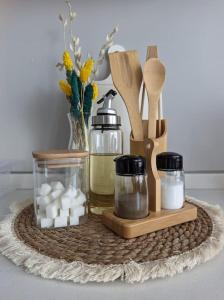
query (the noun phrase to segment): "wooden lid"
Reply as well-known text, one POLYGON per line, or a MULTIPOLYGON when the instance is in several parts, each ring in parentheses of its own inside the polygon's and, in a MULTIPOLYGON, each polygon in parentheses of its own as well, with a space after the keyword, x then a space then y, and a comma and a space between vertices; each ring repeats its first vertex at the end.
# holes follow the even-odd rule
POLYGON ((76 158, 87 157, 89 154, 89 152, 85 151, 81 151, 71 150, 73 151, 67 150, 51 150, 47 151, 38 151, 32 152, 33 158, 39 159, 42 160, 48 160, 61 159, 72 158, 76 158))

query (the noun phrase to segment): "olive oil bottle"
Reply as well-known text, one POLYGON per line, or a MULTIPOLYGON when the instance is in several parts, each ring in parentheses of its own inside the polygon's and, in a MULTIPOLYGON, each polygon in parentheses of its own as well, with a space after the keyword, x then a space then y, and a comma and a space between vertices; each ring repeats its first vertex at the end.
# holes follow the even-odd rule
POLYGON ((97 110, 97 115, 92 117, 92 128, 90 132, 90 196, 89 211, 95 214, 101 214, 106 209, 114 207, 115 165, 114 160, 117 156, 122 154, 122 147, 123 141, 122 132, 120 128, 121 124, 121 118, 117 115, 116 110, 111 107, 111 102, 117 93, 111 89, 104 97, 97 102, 98 104, 103 102, 103 106, 97 110))

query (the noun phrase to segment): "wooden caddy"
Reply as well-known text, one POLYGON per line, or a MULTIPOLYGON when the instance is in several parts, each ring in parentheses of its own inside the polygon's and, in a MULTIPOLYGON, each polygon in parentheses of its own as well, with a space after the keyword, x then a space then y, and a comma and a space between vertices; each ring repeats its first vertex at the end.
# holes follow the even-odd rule
POLYGON ((160 178, 156 166, 156 155, 167 150, 167 127, 166 120, 157 121, 157 133, 160 125, 162 134, 155 139, 147 139, 147 131, 148 121, 143 120, 143 127, 145 140, 141 141, 134 141, 132 137, 130 139, 130 150, 131 154, 146 156, 147 164, 147 168, 148 176, 147 176, 149 191, 148 190, 149 206, 150 213, 148 217, 142 219, 134 220, 123 219, 116 216, 113 211, 104 211, 102 220, 105 225, 120 236, 127 239, 133 238, 148 233, 160 230, 172 226, 191 221, 197 218, 197 208, 195 205, 185 202, 183 208, 176 210, 161 210, 161 199, 160 178))
MULTIPOLYGON (((157 120, 156 129, 156 139, 148 139, 148 120, 143 120, 143 124, 144 140, 140 141, 135 141, 131 134, 130 141, 130 150, 131 154, 145 156, 147 163, 147 177, 149 190, 148 193, 149 209, 150 211, 149 216, 143 219, 133 220, 123 219, 116 216, 113 211, 107 211, 103 213, 103 218, 102 220, 105 225, 120 236, 127 239, 136 237, 148 233, 160 230, 172 226, 191 221, 197 218, 197 208, 195 205, 185 202, 183 208, 176 210, 161 210, 161 196, 160 179, 156 165, 156 158, 157 154, 167 151, 167 123, 165 119, 161 120, 157 120)), ((157 48, 156 46, 149 46, 147 50, 147 55, 146 59, 158 57, 157 48)), ((141 110, 141 116, 143 112, 143 102, 142 100, 141 110)), ((145 92, 144 83, 143 85, 143 101, 145 92)))

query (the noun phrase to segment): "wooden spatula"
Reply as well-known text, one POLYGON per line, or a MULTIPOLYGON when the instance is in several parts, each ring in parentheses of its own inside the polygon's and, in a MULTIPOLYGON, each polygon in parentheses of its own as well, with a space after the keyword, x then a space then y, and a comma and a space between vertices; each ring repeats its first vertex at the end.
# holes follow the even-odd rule
POLYGON ((148 138, 156 138, 156 121, 158 113, 158 105, 159 99, 165 79, 165 68, 163 64, 156 58, 151 58, 145 63, 143 71, 143 75, 144 81, 148 96, 149 102, 149 111, 148 132, 148 138))
POLYGON ((114 85, 118 91, 126 105, 128 112, 132 130, 134 140, 138 141, 143 139, 143 129, 142 122, 139 110, 139 94, 142 81, 142 71, 141 66, 139 60, 137 51, 125 51, 123 52, 117 52, 109 54, 109 58, 111 70, 111 73, 114 85))

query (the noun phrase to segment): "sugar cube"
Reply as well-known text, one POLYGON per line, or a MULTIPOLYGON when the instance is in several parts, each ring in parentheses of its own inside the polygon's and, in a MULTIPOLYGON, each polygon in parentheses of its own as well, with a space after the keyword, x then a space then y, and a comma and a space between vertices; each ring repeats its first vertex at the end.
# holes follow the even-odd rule
POLYGON ((39 206, 44 207, 45 208, 51 201, 50 197, 48 196, 43 196, 39 198, 38 202, 39 206))
POLYGON ((54 226, 57 227, 63 227, 67 226, 67 217, 63 216, 64 217, 59 216, 61 217, 56 217, 54 221, 54 226))
POLYGON ((41 228, 48 228, 53 226, 53 219, 49 218, 41 218, 40 222, 41 228))
POLYGON ((64 216, 68 217, 69 215, 69 209, 60 209, 60 214, 59 212, 60 217, 64 216))
POLYGON ((74 207, 82 205, 86 202, 86 197, 84 193, 79 189, 77 192, 77 193, 76 197, 72 199, 72 207, 74 207))
POLYGON ((79 217, 84 215, 85 213, 85 207, 81 206, 77 206, 79 207, 74 207, 70 209, 71 215, 71 217, 79 217))
POLYGON ((52 189, 50 185, 46 183, 42 184, 41 185, 41 186, 39 190, 39 194, 42 196, 45 196, 49 194, 51 190, 52 189))
POLYGON ((66 210, 64 209, 69 209, 71 206, 71 198, 63 194, 63 196, 61 196, 61 205, 62 209, 66 210))
POLYGON ((69 224, 72 225, 79 225, 79 217, 75 216, 77 217, 69 217, 69 224))
POLYGON ((60 195, 64 192, 61 190, 55 190, 51 192, 49 196, 50 198, 54 200, 58 198, 60 196, 62 196, 60 195))
POLYGON ((60 207, 59 201, 58 199, 49 204, 46 208, 46 216, 49 218, 54 218, 58 216, 59 209, 60 207))
POLYGON ((59 181, 53 181, 52 183, 51 181, 51 186, 53 190, 64 190, 64 188, 63 184, 59 181))
POLYGON ((70 186, 69 187, 65 192, 64 195, 68 197, 76 197, 77 193, 77 191, 74 187, 70 186))

